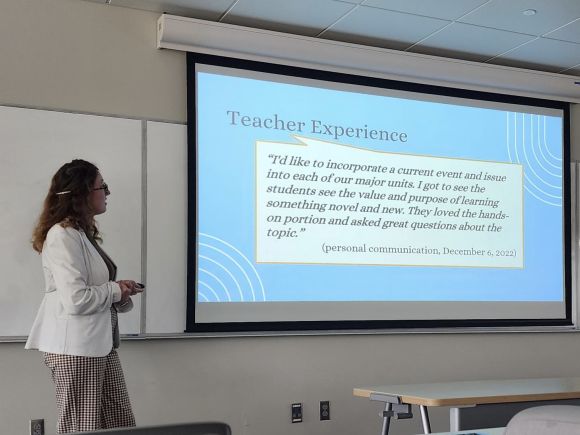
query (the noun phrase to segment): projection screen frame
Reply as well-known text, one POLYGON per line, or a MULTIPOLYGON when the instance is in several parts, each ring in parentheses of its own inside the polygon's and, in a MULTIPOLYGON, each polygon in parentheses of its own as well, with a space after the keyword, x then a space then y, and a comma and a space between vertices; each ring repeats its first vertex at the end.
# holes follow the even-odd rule
POLYGON ((499 328, 513 329, 535 327, 561 332, 562 327, 572 326, 572 283, 570 165, 570 108, 567 102, 438 86, 348 74, 322 70, 197 53, 187 52, 188 155, 188 202, 187 297, 187 328, 185 332, 193 333, 216 332, 277 332, 284 333, 290 331, 358 331, 421 330, 432 331, 437 329, 478 330, 487 328, 491 330, 499 328), (197 246, 197 153, 195 64, 215 66, 239 70, 257 71, 270 74, 333 82, 349 85, 355 85, 446 97, 539 107, 560 110, 563 114, 562 186, 563 226, 564 297, 565 313, 564 318, 496 319, 382 320, 295 321, 237 322, 198 323, 195 318, 197 246))

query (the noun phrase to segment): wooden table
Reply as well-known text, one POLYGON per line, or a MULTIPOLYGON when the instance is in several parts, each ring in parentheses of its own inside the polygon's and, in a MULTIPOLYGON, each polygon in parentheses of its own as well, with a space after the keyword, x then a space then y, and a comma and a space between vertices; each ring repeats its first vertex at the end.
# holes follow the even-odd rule
POLYGON ((355 396, 386 403, 383 415, 382 435, 388 435, 390 418, 409 418, 411 413, 411 405, 418 405, 421 412, 424 434, 431 433, 427 407, 432 406, 450 406, 450 431, 460 431, 460 408, 489 404, 540 401, 549 401, 580 398, 580 376, 571 378, 558 378, 491 380, 439 383, 394 385, 363 388, 354 388, 353 392, 355 396))

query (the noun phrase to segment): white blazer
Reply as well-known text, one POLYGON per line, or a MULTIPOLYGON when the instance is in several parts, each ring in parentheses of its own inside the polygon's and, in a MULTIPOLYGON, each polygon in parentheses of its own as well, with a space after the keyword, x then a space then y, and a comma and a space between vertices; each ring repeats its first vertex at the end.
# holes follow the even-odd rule
MULTIPOLYGON (((109 280, 109 271, 102 257, 88 239, 85 233, 70 227, 64 228, 59 224, 55 224, 49 231, 43 246, 42 259, 45 281, 45 294, 34 322, 25 347, 51 353, 94 357, 105 356, 113 349, 111 314, 110 307, 121 299, 121 289, 117 283, 109 280)), ((128 303, 118 307, 118 311, 129 311, 133 305, 130 299, 128 303)))

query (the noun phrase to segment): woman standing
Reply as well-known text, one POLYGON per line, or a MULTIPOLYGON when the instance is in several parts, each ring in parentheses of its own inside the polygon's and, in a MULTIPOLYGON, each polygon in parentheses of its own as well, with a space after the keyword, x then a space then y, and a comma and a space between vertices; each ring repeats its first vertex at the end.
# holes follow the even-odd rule
POLYGON ((50 369, 55 386, 58 412, 57 433, 65 433, 136 425, 116 348, 120 345, 117 312, 127 312, 133 308, 132 296, 143 291, 142 285, 130 280, 116 281, 116 265, 97 243, 101 241, 94 217, 106 211, 106 199, 110 192, 97 167, 83 160, 73 160, 60 168, 53 177, 39 220, 32 237, 33 248, 41 254, 45 281, 45 293, 25 347, 44 351, 44 362, 50 369))

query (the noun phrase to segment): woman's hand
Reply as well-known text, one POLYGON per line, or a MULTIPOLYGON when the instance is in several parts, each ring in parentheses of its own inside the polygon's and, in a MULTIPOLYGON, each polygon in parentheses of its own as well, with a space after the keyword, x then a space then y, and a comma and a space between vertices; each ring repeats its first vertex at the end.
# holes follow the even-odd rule
POLYGON ((122 296, 120 302, 123 303, 127 301, 130 297, 139 293, 143 292, 144 289, 142 285, 132 280, 121 280, 117 282, 121 289, 122 296))

